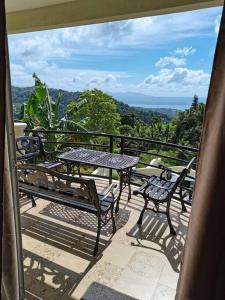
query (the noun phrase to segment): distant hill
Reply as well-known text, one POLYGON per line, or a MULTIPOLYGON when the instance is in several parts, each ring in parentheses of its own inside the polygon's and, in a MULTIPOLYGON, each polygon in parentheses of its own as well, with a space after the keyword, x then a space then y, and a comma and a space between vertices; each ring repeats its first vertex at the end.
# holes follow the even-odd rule
POLYGON ((155 112, 166 115, 170 118, 172 118, 176 116, 181 110, 177 109, 167 108, 152 108, 140 107, 136 106, 135 108, 136 110, 141 112, 142 111, 146 111, 144 112, 148 111, 155 112))
MULTIPOLYGON (((127 115, 131 116, 131 115, 141 119, 144 123, 151 123, 153 118, 157 117, 161 118, 162 121, 166 122, 170 120, 171 118, 175 116, 178 111, 173 109, 153 108, 135 107, 127 104, 125 100, 120 102, 119 96, 117 97, 115 93, 114 95, 112 95, 115 100, 117 106, 117 110, 123 118, 127 115)), ((15 117, 17 118, 19 117, 20 109, 22 104, 27 102, 27 100, 35 87, 18 87, 12 86, 12 94, 13 102, 15 109, 15 117)), ((62 97, 62 101, 60 107, 60 114, 62 118, 64 114, 66 107, 69 102, 77 100, 81 94, 79 91, 75 92, 71 92, 63 90, 55 89, 50 88, 49 91, 51 96, 56 99, 60 91, 62 97)), ((128 93, 124 93, 123 96, 127 96, 130 100, 131 94, 133 98, 133 101, 136 105, 141 103, 141 101, 138 97, 144 99, 149 96, 141 94, 128 93), (134 102, 134 99, 136 99, 136 102, 134 102)), ((127 102, 131 102, 128 99, 127 102)))
MULTIPOLYGON (((124 93, 112 93, 112 96, 120 101, 132 106, 151 109, 150 110, 163 112, 162 110, 162 109, 166 109, 164 113, 171 115, 173 115, 173 111, 171 114, 170 110, 183 110, 190 107, 192 103, 192 97, 163 97, 147 95, 140 93, 126 92, 122 92, 124 93)), ((201 102, 205 102, 205 98, 199 98, 200 103, 201 102)))
MULTIPOLYGON (((26 103, 28 98, 32 91, 33 91, 34 87, 18 87, 12 86, 12 94, 13 104, 15 105, 17 113, 18 114, 20 110, 21 104, 26 103)), ((66 107, 69 102, 75 100, 77 100, 81 94, 81 92, 70 92, 62 90, 49 88, 49 91, 51 96, 55 99, 56 99, 59 93, 59 91, 62 95, 62 101, 60 107, 60 115, 63 115, 66 107)))

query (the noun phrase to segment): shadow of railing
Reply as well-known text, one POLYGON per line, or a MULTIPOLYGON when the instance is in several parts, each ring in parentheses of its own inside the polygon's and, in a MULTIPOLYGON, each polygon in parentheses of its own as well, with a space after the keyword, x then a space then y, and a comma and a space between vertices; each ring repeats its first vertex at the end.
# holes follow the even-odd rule
POLYGON ((57 299, 72 299, 70 296, 80 281, 81 275, 44 258, 34 253, 27 250, 23 250, 24 273, 25 285, 25 290, 33 295, 35 300, 36 296, 42 299, 48 300, 57 299))
POLYGON ((122 293, 115 290, 111 288, 96 282, 93 282, 88 288, 85 293, 81 299, 84 300, 106 300, 104 299, 113 300, 137 300, 137 299, 122 293))
MULTIPOLYGON (((96 239, 96 235, 89 234, 85 231, 83 231, 73 228, 45 219, 27 213, 23 213, 21 216, 22 222, 30 222, 30 226, 29 226, 23 230, 23 234, 50 245, 57 247, 57 248, 82 258, 89 261, 93 261, 93 252, 96 239)), ((100 256, 102 251, 111 243, 111 240, 100 238, 99 243, 99 253, 96 257, 100 256)))
POLYGON ((133 242, 131 245, 133 246, 145 248, 160 252, 166 256, 171 266, 175 272, 179 273, 185 240, 187 228, 187 222, 188 218, 184 220, 183 216, 186 214, 182 212, 178 213, 174 208, 174 212, 171 215, 171 219, 177 234, 174 236, 169 233, 168 224, 167 220, 165 215, 160 214, 156 214, 151 211, 146 211, 143 218, 143 222, 141 226, 136 224, 132 228, 126 235, 136 238, 136 243, 133 242), (152 246, 152 242, 156 246, 152 246), (151 244, 147 243, 151 241, 151 244))
POLYGON ((25 196, 21 198, 20 197, 19 204, 20 209, 25 206, 29 204, 30 204, 31 207, 31 200, 26 197, 28 196, 25 196))

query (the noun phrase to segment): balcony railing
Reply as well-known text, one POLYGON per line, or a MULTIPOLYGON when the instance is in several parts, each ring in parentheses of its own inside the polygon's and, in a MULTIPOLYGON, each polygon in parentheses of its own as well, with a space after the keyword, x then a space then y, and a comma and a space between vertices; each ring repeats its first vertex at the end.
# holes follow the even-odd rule
MULTIPOLYGON (((98 150, 114 153, 126 154, 141 157, 137 168, 146 167, 152 167, 160 169, 162 168, 159 166, 153 165, 149 162, 154 158, 159 158, 163 159, 163 164, 171 166, 180 165, 186 165, 192 157, 197 155, 198 149, 191 147, 143 138, 109 134, 94 132, 76 132, 70 131, 48 130, 27 130, 24 132, 28 135, 39 136, 41 139, 45 149, 57 153, 63 152, 70 148, 77 148, 81 147, 89 149, 98 150)), ((138 185, 138 179, 147 175, 138 174, 135 170, 132 173, 132 181, 134 185, 138 185)), ((107 176, 92 174, 91 176, 104 178, 108 178, 111 183, 113 176, 112 170, 109 170, 109 176, 107 176)), ((81 174, 84 175, 90 175, 90 173, 85 172, 85 168, 83 168, 81 174)), ((194 176, 188 175, 189 180, 194 180, 194 176)), ((192 190, 187 186, 186 189, 190 191, 192 190)), ((173 173, 178 173, 174 170, 173 173)), ((189 200, 187 203, 191 204, 189 200)))

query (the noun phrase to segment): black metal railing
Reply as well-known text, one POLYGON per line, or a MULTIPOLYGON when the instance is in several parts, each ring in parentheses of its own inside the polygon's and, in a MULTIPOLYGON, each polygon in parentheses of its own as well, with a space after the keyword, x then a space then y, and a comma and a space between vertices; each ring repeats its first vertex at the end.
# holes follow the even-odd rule
MULTIPOLYGON (((45 149, 51 151, 62 152, 69 148, 77 148, 81 147, 90 149, 106 151, 112 153, 119 153, 141 157, 137 168, 144 166, 145 167, 149 166, 161 169, 160 166, 151 165, 150 161, 154 158, 158 157, 163 159, 163 163, 169 166, 178 165, 186 165, 192 157, 197 155, 198 149, 191 147, 143 138, 109 134, 94 132, 76 132, 70 131, 48 130, 50 131, 42 130, 24 130, 27 135, 39 136, 41 139, 45 149)), ((139 178, 146 175, 139 174, 134 171, 132 173, 132 178, 139 178)), ((112 171, 109 171, 109 178, 111 181, 113 176, 112 171)), ((188 175, 187 177, 194 180, 194 177, 188 175)), ((82 175, 91 175, 83 172, 82 175)), ((108 178, 105 176, 99 176, 103 178, 108 178)), ((92 175, 93 176, 100 177, 97 175, 92 175)), ((137 183, 133 180, 135 185, 137 183)))

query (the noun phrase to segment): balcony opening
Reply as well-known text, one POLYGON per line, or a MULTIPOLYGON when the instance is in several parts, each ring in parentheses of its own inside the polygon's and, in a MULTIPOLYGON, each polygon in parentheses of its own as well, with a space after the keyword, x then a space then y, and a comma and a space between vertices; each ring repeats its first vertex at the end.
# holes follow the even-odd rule
POLYGON ((160 214, 158 210, 167 212, 168 201, 160 201, 166 198, 188 164, 198 153, 202 123, 222 7, 217 7, 180 13, 90 25, 11 35, 9 42, 15 127, 19 173, 21 226, 23 246, 23 259, 26 295, 28 299, 105 299, 106 295, 111 299, 174 299, 191 209, 193 187, 195 183, 196 162, 195 160, 172 194, 169 210, 170 220, 176 235, 172 233, 167 214, 160 214), (154 211, 146 210, 143 215, 142 224, 137 224, 145 202, 145 196, 151 187, 154 191, 148 194, 149 199, 156 197, 158 201, 148 201, 154 211), (163 181, 152 182, 142 192, 134 192, 153 176, 163 181), (117 199, 113 208, 116 230, 113 235, 113 222, 109 203, 113 198, 117 199), (102 224, 97 251, 94 255, 99 218, 102 224), (100 202, 96 204, 92 197, 94 192, 100 202), (74 178, 88 181, 77 182, 74 178), (74 159, 74 150, 79 157, 74 159), (88 189, 83 188, 87 182, 88 189))

